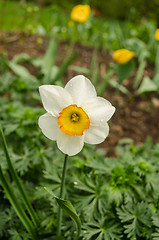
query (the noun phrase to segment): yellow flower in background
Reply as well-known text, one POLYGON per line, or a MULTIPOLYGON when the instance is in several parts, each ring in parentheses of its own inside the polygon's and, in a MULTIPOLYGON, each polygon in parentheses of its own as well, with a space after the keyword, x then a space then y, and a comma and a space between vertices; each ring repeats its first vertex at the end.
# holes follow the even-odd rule
POLYGON ((159 41, 159 28, 157 28, 155 32, 154 36, 157 41, 159 41))
POLYGON ((130 51, 126 49, 118 49, 120 50, 116 50, 113 55, 113 59, 116 63, 121 64, 125 64, 129 61, 134 57, 134 52, 132 51, 130 51))
POLYGON ((73 8, 70 16, 72 20, 77 22, 82 23, 86 22, 86 21, 88 18, 90 14, 91 10, 90 6, 88 5, 78 5, 73 8))

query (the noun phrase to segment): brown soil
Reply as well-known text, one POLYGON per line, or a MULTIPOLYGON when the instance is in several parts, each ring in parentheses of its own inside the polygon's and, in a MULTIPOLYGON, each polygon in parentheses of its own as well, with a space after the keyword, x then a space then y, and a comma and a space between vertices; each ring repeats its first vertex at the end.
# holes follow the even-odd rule
MULTIPOLYGON (((108 137, 105 142, 99 146, 105 149, 109 156, 115 156, 115 147, 119 141, 123 138, 131 138, 135 144, 142 144, 147 137, 151 137, 155 142, 159 142, 159 136, 158 132, 159 126, 159 94, 153 94, 145 96, 136 96, 132 87, 134 76, 133 76, 128 80, 124 81, 124 85, 131 91, 129 96, 124 95, 119 92, 117 93, 115 89, 109 87, 103 96, 112 103, 116 107, 116 111, 110 122, 110 133, 108 137)), ((36 36, 28 36, 23 34, 17 33, 13 34, 5 33, 1 33, 0 38, 0 52, 7 52, 8 59, 12 59, 13 56, 20 53, 27 53, 32 56, 36 56, 43 57, 48 43, 46 39, 42 38, 42 43, 38 45, 39 38, 36 36)), ((84 47, 79 44, 75 44, 74 51, 79 51, 79 55, 73 64, 78 66, 85 67, 89 68, 92 56, 93 49, 89 47, 84 47)), ((100 74, 106 73, 108 65, 112 59, 110 54, 106 51, 100 50, 98 53, 98 59, 100 74)), ((69 42, 60 42, 58 50, 58 54, 57 65, 60 66, 69 48, 69 42)), ((69 69, 63 78, 66 83, 70 78, 78 74, 69 69)), ((153 66, 150 66, 146 69, 145 74, 151 76, 153 75, 153 66)), ((31 65, 27 63, 27 67, 31 72, 32 74, 36 74, 37 70, 31 65)))

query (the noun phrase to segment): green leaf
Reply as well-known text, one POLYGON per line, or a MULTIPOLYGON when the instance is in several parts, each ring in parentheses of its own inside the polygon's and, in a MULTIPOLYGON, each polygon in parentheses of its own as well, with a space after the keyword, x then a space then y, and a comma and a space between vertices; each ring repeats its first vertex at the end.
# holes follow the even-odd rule
POLYGON ((156 92, 158 89, 155 83, 147 76, 146 75, 143 79, 143 80, 139 88, 136 93, 138 94, 142 94, 148 92, 146 93, 151 92, 156 92))
POLYGON ((38 68, 42 68, 41 67, 43 63, 43 59, 36 57, 35 57, 30 60, 33 65, 38 68))
POLYGON ((51 39, 45 55, 43 61, 42 67, 42 71, 47 74, 49 74, 51 70, 51 69, 54 65, 56 60, 57 55, 57 51, 58 41, 56 37, 54 36, 53 35, 52 39, 51 39))
POLYGON ((54 80, 54 82, 61 78, 66 71, 69 66, 77 57, 79 53, 77 52, 75 52, 74 55, 65 60, 61 67, 55 76, 53 80, 54 80))
POLYGON ((132 60, 125 64, 118 64, 116 69, 117 73, 117 76, 119 80, 119 83, 122 83, 123 81, 124 80, 128 78, 129 78, 129 77, 132 72, 134 68, 134 61, 132 60))
POLYGON ((156 72, 156 73, 153 78, 154 79, 152 79, 155 84, 158 88, 159 90, 159 72, 156 72))
POLYGON ((142 60, 139 65, 135 80, 134 85, 134 86, 136 89, 139 85, 141 81, 144 71, 145 68, 147 64, 146 60, 142 60))
POLYGON ((30 79, 35 79, 35 77, 29 73, 29 71, 24 67, 20 65, 13 62, 8 62, 8 67, 17 75, 23 78, 28 78, 28 79, 32 78, 30 79))
POLYGON ((110 68, 109 68, 106 73, 104 77, 103 75, 102 81, 101 81, 99 85, 98 83, 97 90, 98 94, 101 96, 103 96, 103 95, 107 88, 107 84, 108 85, 110 80, 112 77, 114 73, 114 69, 110 68))
POLYGON ((154 225, 158 228, 159 228, 159 214, 157 213, 155 213, 153 217, 152 215, 152 221, 154 225))
MULTIPOLYGON (((39 223, 39 220, 29 200, 28 196, 25 191, 23 186, 17 173, 14 167, 9 154, 7 144, 1 126, 0 127, 0 138, 2 142, 2 146, 5 154, 8 166, 8 168, 13 179, 17 187, 21 197, 25 205, 25 206, 29 213, 36 227, 38 227, 39 223)), ((5 183, 5 180, 4 181, 5 183)))
POLYGON ((80 235, 81 229, 81 222, 73 206, 70 201, 59 198, 55 196, 52 192, 53 191, 51 191, 45 187, 44 188, 50 195, 54 197, 58 204, 69 216, 74 222, 75 223, 77 232, 76 239, 78 239, 80 235))
POLYGON ((159 75, 159 44, 157 47, 157 50, 155 62, 155 73, 157 74, 158 73, 159 75))
POLYGON ((18 200, 17 197, 14 192, 13 189, 10 184, 7 180, 2 170, 1 165, 0 168, 0 181, 3 188, 7 196, 9 201, 14 209, 16 213, 25 227, 27 231, 33 235, 34 239, 37 239, 37 234, 32 223, 28 217, 24 209, 21 204, 18 200))
POLYGON ((123 93, 127 95, 129 95, 129 91, 122 85, 113 79, 112 78, 109 82, 110 85, 123 93))
POLYGON ((78 73, 79 74, 84 74, 88 75, 90 71, 88 68, 78 66, 73 65, 71 66, 71 70, 72 70, 78 73))
POLYGON ((92 61, 91 59, 90 68, 90 72, 89 76, 94 85, 96 86, 98 81, 98 77, 99 69, 97 57, 98 52, 96 47, 93 52, 92 61))
POLYGON ((84 226, 85 227, 84 236, 85 238, 83 239, 92 240, 90 239, 107 240, 118 240, 122 238, 123 239, 121 234, 121 229, 118 224, 115 223, 114 220, 111 219, 106 216, 105 217, 101 216, 98 218, 98 222, 93 221, 93 222, 90 221, 88 225, 84 226))
POLYGON ((159 238, 159 232, 156 232, 152 234, 153 240, 158 240, 159 238))
POLYGON ((122 223, 127 223, 124 225, 125 231, 124 231, 127 235, 128 239, 130 239, 130 237, 135 237, 138 235, 140 235, 143 230, 143 228, 144 226, 147 230, 147 235, 152 226, 151 221, 151 214, 147 203, 145 202, 140 202, 136 203, 130 202, 126 205, 123 205, 119 208, 117 208, 117 213, 122 223))
POLYGON ((22 54, 15 55, 12 60, 12 62, 16 63, 24 61, 30 61, 31 59, 31 58, 28 54, 24 53, 20 53, 22 54))
POLYGON ((6 129, 5 134, 8 135, 15 131, 18 127, 18 124, 9 123, 5 125, 6 129))

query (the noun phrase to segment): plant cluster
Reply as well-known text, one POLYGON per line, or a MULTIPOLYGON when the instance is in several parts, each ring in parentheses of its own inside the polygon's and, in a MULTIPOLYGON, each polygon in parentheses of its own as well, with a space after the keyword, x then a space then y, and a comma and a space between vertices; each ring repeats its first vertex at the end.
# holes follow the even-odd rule
MULTIPOLYGON (((82 230, 80 239, 115 239, 151 239, 156 240, 159 236, 159 203, 158 170, 159 144, 155 144, 148 138, 143 146, 135 147, 129 139, 126 139, 121 141, 117 148, 118 158, 107 158, 103 151, 86 145, 82 153, 69 159, 68 168, 68 174, 66 180, 65 197, 70 199, 80 217, 82 224, 82 230)), ((31 135, 36 137, 27 138, 18 135, 17 131, 10 132, 7 137, 9 145, 9 151, 16 169, 20 175, 29 198, 40 219, 41 225, 39 231, 44 233, 38 237, 41 239, 56 239, 56 233, 57 220, 56 216, 57 212, 57 206, 55 200, 44 190, 44 186, 58 196, 60 188, 63 157, 56 149, 55 145, 45 140, 45 149, 43 145, 43 138, 37 127, 34 119, 32 122, 31 135)), ((0 233, 1 239, 32 239, 22 226, 13 209, 6 198, 2 188, 0 201, 1 211, 0 233)), ((75 230, 69 217, 64 215, 62 226, 62 232, 65 239, 74 239, 75 230)), ((8 179, 10 179, 6 162, 1 149, 1 163, 8 179)), ((13 181, 11 183, 18 200, 19 196, 13 181)), ((15 116, 9 120, 15 121, 15 116)))
MULTIPOLYGON (((159 236, 159 223, 158 169, 159 145, 154 143, 148 139, 144 145, 136 147, 128 140, 122 140, 121 144, 117 147, 119 158, 106 158, 101 150, 95 150, 91 147, 86 145, 82 153, 69 159, 68 172, 66 182, 65 197, 70 199, 80 217, 82 224, 82 228, 81 239, 152 239, 156 240, 159 236)), ((39 116, 43 114, 44 110, 39 105, 40 100, 36 85, 38 80, 33 84, 29 76, 28 78, 12 74, 6 70, 8 62, 1 60, 1 71, 3 75, 0 88, 1 94, 0 102, 1 106, 0 112, 1 118, 1 122, 5 131, 10 155, 16 170, 21 177, 22 182, 32 204, 40 219, 41 224, 39 232, 43 232, 42 238, 51 239, 55 235, 57 223, 57 208, 55 200, 50 197, 43 187, 50 189, 55 195, 59 195, 61 179, 61 175, 63 158, 56 148, 55 144, 45 138, 41 133, 37 123, 39 116)), ((31 237, 26 231, 21 224, 13 209, 8 201, 2 188, 1 189, 1 214, 0 233, 1 239, 31 239, 31 237)), ((72 226, 72 222, 68 216, 64 215, 62 230, 65 239, 73 239, 75 229, 72 226)), ((1 165, 16 194, 17 199, 21 199, 15 185, 12 181, 8 172, 8 167, 2 149, 0 149, 1 161, 1 165)))
MULTIPOLYGON (((72 157, 65 156, 68 162, 66 182, 66 188, 60 188, 63 182, 62 169, 63 157, 57 149, 55 144, 43 136, 38 126, 38 120, 40 116, 39 124, 45 135, 53 140, 50 136, 49 127, 45 126, 51 123, 42 120, 51 113, 45 104, 46 99, 49 107, 51 95, 46 96, 50 90, 63 89, 59 87, 48 87, 52 84, 63 86, 62 79, 67 70, 76 58, 78 54, 72 54, 72 50, 76 41, 94 46, 94 49, 90 69, 82 68, 78 66, 71 66, 73 70, 81 74, 86 74, 97 88, 98 95, 103 95, 108 84, 126 94, 130 93, 123 85, 124 80, 130 77, 136 64, 138 64, 134 85, 136 94, 141 94, 149 92, 159 92, 159 56, 158 33, 154 23, 148 22, 136 28, 131 22, 120 23, 116 21, 103 22, 103 18, 96 18, 88 5, 78 5, 73 9, 71 14, 61 14, 61 8, 56 6, 49 8, 50 13, 54 12, 50 25, 46 25, 46 19, 38 25, 35 17, 33 32, 41 34, 50 33, 51 38, 44 58, 31 57, 26 54, 15 55, 10 61, 1 56, 0 61, 1 80, 0 85, 0 122, 3 127, 7 142, 9 153, 0 127, 0 177, 1 181, 0 194, 0 239, 19 240, 40 239, 57 239, 56 228, 59 236, 63 235, 60 239, 73 240, 77 235, 80 240, 110 240, 127 239, 155 240, 159 239, 159 201, 158 170, 159 144, 155 144, 148 138, 143 146, 135 146, 130 139, 122 139, 117 147, 117 158, 107 158, 104 151, 91 147, 86 144, 84 150, 77 156, 73 156, 82 149, 76 151, 63 145, 62 151, 72 157), (114 50, 113 56, 114 62, 110 64, 105 75, 98 82, 99 70, 97 55, 99 48, 114 50), (56 66, 58 42, 59 39, 71 39, 70 48, 60 68, 56 66), (143 76, 144 69, 149 61, 155 63, 155 71, 151 80, 148 76, 143 76), (33 64, 37 71, 37 76, 32 75, 23 64, 28 62, 33 64), (63 214, 62 226, 57 216, 57 204, 68 214, 63 214), (42 99, 48 113, 41 108, 38 88, 42 84, 41 91, 42 99), (75 221, 76 229, 73 225, 72 220, 75 221), (18 180, 19 175, 23 184, 18 180), (71 201, 60 199, 63 197, 71 201), (79 230, 82 222, 82 231, 79 230)), ((82 77, 78 79, 81 85, 91 85, 88 95, 90 99, 87 103, 88 113, 75 104, 78 98, 76 86, 72 95, 60 95, 64 98, 62 108, 58 113, 58 123, 63 130, 64 137, 77 136, 82 137, 92 123, 95 129, 94 138, 89 136, 85 142, 93 143, 102 142, 97 140, 102 120, 93 115, 92 107, 94 103, 99 116, 104 116, 105 110, 98 109, 97 103, 90 98, 96 96, 95 91, 90 82, 82 77), (70 100, 69 106, 65 107, 65 102, 70 100), (83 116, 83 121, 79 122, 79 116, 83 116), (73 127, 78 122, 78 128, 73 127), (89 113, 92 117, 90 122, 89 113), (92 121, 93 117, 96 121, 92 121)), ((25 13, 22 22, 15 22, 25 30, 27 25, 26 16, 33 17, 40 10, 33 4, 24 4, 17 8, 18 14, 25 13)), ((71 82, 65 86, 71 94, 71 82)), ((6 7, 14 6, 14 3, 7 2, 6 7)), ((37 16, 47 15, 47 10, 37 16)), ((1 1, 0 5, 1 9, 5 3, 1 1)), ((110 114, 110 108, 106 114, 111 115, 114 111, 110 114)), ((108 133, 104 133, 103 141, 108 133)), ((107 103, 104 99, 97 100, 107 103)), ((105 124, 100 133, 105 130, 105 124)), ((106 122, 110 119, 107 115, 106 122)), ((6 23, 10 24, 8 18, 6 23)))
MULTIPOLYGON (((2 23, 2 28, 4 25, 4 29, 10 29, 11 24, 10 20, 12 20, 10 12, 14 9, 16 17, 15 29, 21 29, 21 30, 41 35, 52 34, 58 34, 60 39, 70 40, 70 48, 73 48, 75 42, 79 42, 85 45, 94 47, 95 48, 92 60, 92 70, 78 67, 72 68, 78 73, 86 74, 85 72, 92 75, 94 82, 97 82, 99 75, 99 70, 97 57, 98 49, 100 48, 109 50, 117 64, 111 63, 109 65, 106 74, 100 76, 102 84, 97 88, 99 94, 103 94, 107 86, 110 85, 123 93, 128 95, 129 93, 128 89, 123 84, 124 80, 128 79, 133 74, 135 74, 133 86, 134 90, 137 95, 154 92, 158 92, 159 88, 158 75, 159 77, 159 51, 157 30, 155 22, 144 20, 139 25, 134 24, 130 19, 124 22, 115 20, 107 20, 100 16, 96 16, 95 12, 91 9, 89 5, 77 5, 71 10, 70 4, 65 10, 59 6, 53 5, 44 8, 40 8, 33 4, 20 4, 7 1, 6 3, 2 2, 0 5, 0 12, 4 9, 8 15, 2 23), (122 64, 119 56, 114 58, 116 52, 120 51, 123 49, 129 51, 134 58, 129 62, 126 55, 122 57, 122 64), (144 75, 146 68, 149 63, 153 63, 155 70, 153 76, 144 75), (50 16, 51 21, 44 21, 49 18, 47 17, 50 16), (118 77, 114 78, 114 73, 118 77)), ((48 72, 48 67, 54 62, 50 62, 49 66, 42 65, 42 71, 48 72)), ((54 44, 54 51, 49 53, 55 56, 56 54, 56 44, 54 44)), ((41 44, 42 39, 39 37, 37 40, 37 44, 41 44)), ((33 61, 33 63, 40 65, 40 62, 33 61)), ((56 70, 54 67, 52 71, 56 74, 56 70)), ((56 81, 59 76, 58 74, 55 77, 56 81)), ((133 57, 129 57, 130 60, 133 57)))

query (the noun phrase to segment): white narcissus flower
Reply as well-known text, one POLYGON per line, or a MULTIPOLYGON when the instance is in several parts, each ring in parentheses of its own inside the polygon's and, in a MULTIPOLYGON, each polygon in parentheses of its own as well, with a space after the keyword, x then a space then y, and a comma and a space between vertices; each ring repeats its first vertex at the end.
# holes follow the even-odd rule
POLYGON ((39 87, 40 94, 42 101, 44 107, 47 112, 39 118, 39 125, 44 135, 48 138, 52 140, 57 141, 57 145, 60 150, 64 153, 70 156, 75 155, 81 151, 85 142, 91 144, 98 144, 104 141, 107 136, 109 132, 109 128, 107 122, 111 118, 115 111, 115 109, 110 102, 101 97, 97 97, 96 91, 90 80, 82 75, 78 75, 70 80, 66 85, 65 88, 59 86, 51 85, 43 85, 39 87))

